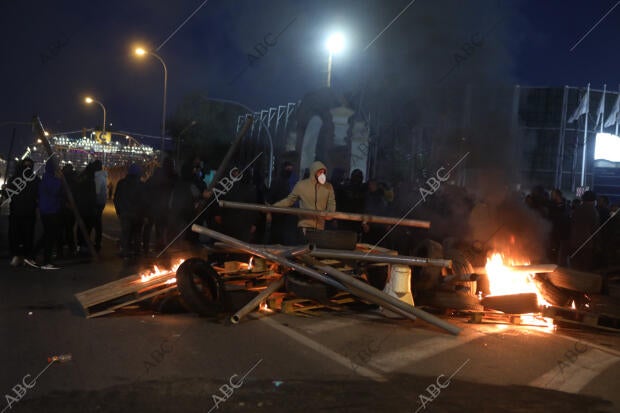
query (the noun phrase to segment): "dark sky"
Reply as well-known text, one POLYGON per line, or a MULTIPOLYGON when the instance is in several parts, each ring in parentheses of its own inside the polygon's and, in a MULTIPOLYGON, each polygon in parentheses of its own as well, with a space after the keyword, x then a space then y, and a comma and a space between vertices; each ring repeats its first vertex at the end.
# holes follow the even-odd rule
MULTIPOLYGON (((613 10, 574 50, 570 50, 617 1, 605 0, 580 1, 568 0, 417 0, 366 52, 362 49, 408 4, 410 0, 211 0, 158 51, 168 65, 168 115, 190 93, 240 101, 254 109, 296 101, 325 82, 327 55, 323 45, 328 31, 340 27, 347 39, 347 50, 334 58, 333 88, 353 90, 383 74, 424 77, 430 72, 443 73, 451 68, 454 52, 474 34, 496 26, 485 42, 489 46, 472 57, 470 67, 450 75, 449 82, 467 82, 467 72, 475 69, 513 84, 555 86, 583 86, 591 81, 593 88, 602 88, 603 82, 616 91, 619 81, 620 6, 613 10), (289 22, 294 21, 254 67, 249 67, 233 84, 229 83, 247 64, 247 55, 266 34, 280 32, 289 22), (416 50, 416 64, 397 60, 411 50, 416 50)), ((9 121, 28 121, 35 112, 50 131, 65 131, 101 125, 101 109, 83 104, 84 95, 91 94, 104 103, 113 129, 159 135, 162 105, 163 75, 161 64, 153 58, 139 60, 132 56, 132 46, 139 43, 156 48, 201 4, 203 0, 109 0, 105 1, 45 0, 0 0, 0 151, 5 157, 13 125, 1 125, 9 121)), ((32 140, 28 126, 20 126, 16 153, 32 140)), ((420 77, 416 81, 431 83, 420 77)))

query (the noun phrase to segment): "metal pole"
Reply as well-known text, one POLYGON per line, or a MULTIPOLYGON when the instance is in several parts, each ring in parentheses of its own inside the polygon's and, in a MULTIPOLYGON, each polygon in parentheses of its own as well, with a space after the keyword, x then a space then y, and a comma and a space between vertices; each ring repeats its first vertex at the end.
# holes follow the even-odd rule
POLYGON ((568 94, 569 90, 567 85, 566 87, 565 85, 563 94, 562 109, 560 129, 560 134, 558 143, 558 147, 556 168, 555 187, 561 190, 563 170, 564 150, 565 143, 566 125, 568 94))
POLYGON ((397 225, 430 229, 430 221, 415 220, 409 219, 402 219, 391 217, 387 217, 359 214, 340 212, 333 212, 321 211, 298 208, 277 207, 258 204, 223 201, 219 201, 220 207, 264 212, 268 212, 310 216, 324 218, 329 218, 346 220, 370 223, 397 225))
MULTIPOLYGON (((350 289, 351 292, 359 297, 383 306, 388 309, 399 313, 413 319, 417 317, 443 329, 455 335, 459 334, 462 329, 410 305, 375 288, 351 276, 337 270, 329 266, 321 265, 317 265, 313 264, 317 269, 326 273, 339 282, 350 289)), ((231 237, 198 225, 193 224, 192 230, 209 236, 213 238, 245 250, 251 253, 292 268, 297 271, 312 278, 321 278, 316 276, 321 274, 305 266, 271 253, 258 249, 253 248, 248 244, 231 237)), ((302 256, 306 261, 311 258, 302 256)))
POLYGON ((331 86, 331 81, 332 63, 332 53, 330 50, 328 58, 327 78, 327 87, 330 88, 331 86))
POLYGON ((587 142, 588 123, 589 109, 589 105, 590 95, 589 97, 590 84, 588 83, 586 94, 586 100, 587 98, 586 104, 585 123, 584 132, 583 143, 581 175, 580 185, 582 188, 585 184, 585 172, 586 164, 587 142))
POLYGON ((367 254, 362 252, 343 250, 319 249, 314 249, 309 255, 313 257, 320 258, 346 259, 350 260, 398 264, 423 267, 432 266, 451 268, 453 264, 451 260, 425 258, 409 256, 404 256, 381 254, 367 254))
POLYGON ((166 118, 166 108, 167 86, 167 82, 168 74, 167 67, 163 59, 159 55, 154 52, 150 51, 149 53, 154 57, 159 60, 163 67, 164 71, 164 80, 163 103, 162 119, 161 134, 161 158, 163 161, 164 154, 165 136, 166 124, 165 126, 166 118))

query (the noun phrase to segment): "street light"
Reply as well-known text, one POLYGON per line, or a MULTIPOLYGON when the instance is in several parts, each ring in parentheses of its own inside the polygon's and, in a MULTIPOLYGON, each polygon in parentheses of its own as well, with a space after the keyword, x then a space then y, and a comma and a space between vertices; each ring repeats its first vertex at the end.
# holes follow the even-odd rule
POLYGON ((102 139, 105 134, 106 128, 106 109, 104 105, 99 101, 87 96, 85 99, 85 103, 89 104, 96 103, 102 108, 103 112, 103 116, 102 139))
POLYGON ((161 145, 162 161, 163 159, 165 139, 165 129, 166 107, 167 83, 168 72, 167 71, 167 67, 163 59, 159 55, 152 51, 148 51, 143 48, 139 47, 134 50, 137 57, 142 57, 149 54, 159 60, 163 67, 164 71, 164 84, 163 103, 162 120, 162 124, 161 139, 162 137, 161 145))
POLYGON ((331 87, 331 80, 332 64, 333 54, 338 53, 343 49, 344 45, 344 36, 340 33, 334 33, 328 37, 326 44, 329 54, 328 58, 327 81, 327 87, 331 87))
MULTIPOLYGON (((85 103, 89 104, 96 103, 102 108, 103 112, 103 123, 101 137, 101 143, 105 142, 106 124, 106 109, 104 105, 99 101, 88 96, 85 99, 85 103)), ((105 167, 106 163, 106 156, 105 147, 103 147, 103 164, 105 167)))

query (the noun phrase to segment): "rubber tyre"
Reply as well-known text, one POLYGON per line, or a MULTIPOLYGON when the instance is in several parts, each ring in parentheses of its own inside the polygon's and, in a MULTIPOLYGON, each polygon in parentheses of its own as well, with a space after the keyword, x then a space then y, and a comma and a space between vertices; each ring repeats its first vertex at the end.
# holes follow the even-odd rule
POLYGON ((184 261, 178 269, 176 274, 177 284, 183 303, 189 311, 196 313, 202 316, 216 316, 221 310, 221 291, 218 273, 205 260, 198 258, 191 258, 184 261))
POLYGON ((546 274, 546 278, 557 287, 589 294, 599 294, 602 292, 603 284, 603 279, 602 275, 590 272, 579 271, 563 267, 558 267, 554 272, 546 274))
POLYGON ((552 283, 542 274, 538 274, 534 276, 534 281, 544 300, 555 306, 570 306, 570 303, 573 299, 573 295, 570 291, 564 290, 561 288, 557 287, 552 283))
MULTIPOLYGON (((442 278, 442 268, 430 266, 424 267, 414 266, 412 273, 412 291, 431 291, 436 289, 440 285, 442 278)), ((412 256, 425 258, 444 259, 443 247, 440 243, 428 239, 423 241, 414 248, 412 256)))
POLYGON ((290 271, 285 276, 285 288, 287 292, 291 293, 300 298, 306 298, 315 300, 321 302, 327 301, 340 291, 334 287, 315 280, 308 277, 295 271, 290 271))
POLYGON ((322 231, 307 231, 306 236, 309 243, 314 244, 317 248, 328 249, 351 250, 355 250, 357 242, 357 233, 353 231, 344 231, 324 230, 322 231))

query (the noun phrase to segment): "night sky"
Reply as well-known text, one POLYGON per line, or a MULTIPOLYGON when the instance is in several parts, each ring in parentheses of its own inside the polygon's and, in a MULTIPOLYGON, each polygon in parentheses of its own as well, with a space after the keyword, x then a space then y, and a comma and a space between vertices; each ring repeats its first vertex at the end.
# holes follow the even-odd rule
MULTIPOLYGON (((267 106, 297 102, 305 93, 324 85, 327 61, 324 44, 328 33, 338 28, 347 39, 347 50, 334 57, 333 88, 353 91, 385 74, 416 77, 418 84, 437 80, 424 78, 430 71, 440 74, 450 69, 454 52, 475 33, 494 27, 486 42, 493 45, 472 57, 471 69, 458 70, 449 76, 448 85, 467 81, 468 70, 484 68, 484 77, 492 76, 510 84, 546 86, 585 86, 589 81, 594 88, 618 89, 620 60, 620 5, 615 9, 571 51, 572 47, 619 1, 511 0, 418 0, 364 52, 371 40, 408 4, 409 0, 342 1, 328 0, 209 0, 158 52, 168 65, 168 115, 189 93, 239 101, 257 110, 267 106), (275 35, 289 26, 253 67, 248 67, 248 53, 269 33, 275 35), (416 64, 398 60, 409 48, 416 51, 416 64), (247 67, 233 83, 234 76, 247 67)), ((159 1, 155 0, 55 1, 0 0, 0 31, 2 35, 0 70, 0 151, 5 158, 13 125, 2 125, 8 121, 28 122, 36 112, 47 129, 55 132, 100 126, 102 114, 100 108, 82 103, 88 93, 103 102, 107 109, 111 129, 160 135, 163 83, 163 68, 152 56, 140 60, 132 55, 132 46, 139 44, 155 49, 201 4, 202 0, 159 1)), ((18 126, 17 154, 32 140, 29 126, 18 126)))

